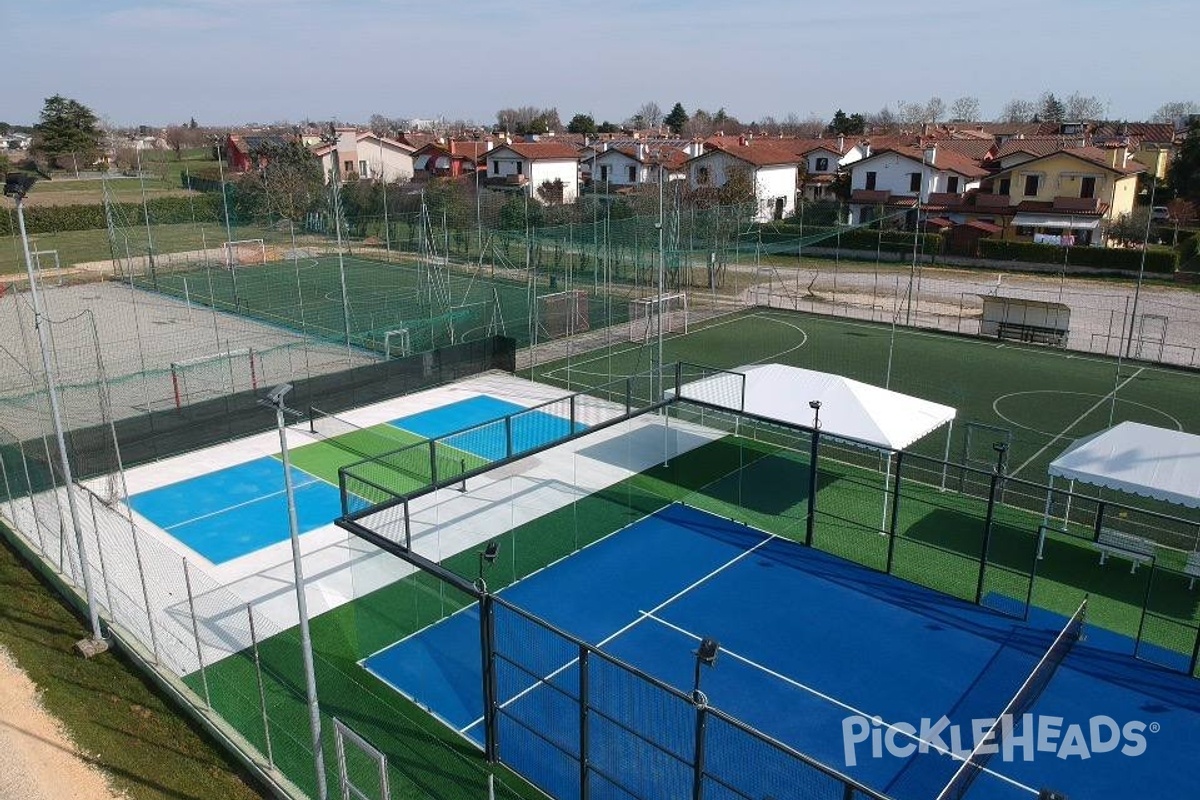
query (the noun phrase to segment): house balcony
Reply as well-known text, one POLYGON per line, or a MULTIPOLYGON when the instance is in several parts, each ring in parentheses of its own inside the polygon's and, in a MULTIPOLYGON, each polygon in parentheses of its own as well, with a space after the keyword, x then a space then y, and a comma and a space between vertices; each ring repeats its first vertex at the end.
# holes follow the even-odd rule
POLYGON ((523 174, 512 174, 500 176, 489 176, 486 182, 489 187, 500 188, 517 188, 524 187, 528 182, 528 178, 523 174))

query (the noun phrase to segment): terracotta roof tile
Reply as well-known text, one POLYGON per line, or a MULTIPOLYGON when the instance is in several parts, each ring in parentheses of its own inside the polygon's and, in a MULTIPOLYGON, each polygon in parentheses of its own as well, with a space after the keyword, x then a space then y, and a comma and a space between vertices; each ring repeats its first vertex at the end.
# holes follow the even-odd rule
POLYGON ((552 159, 556 160, 569 159, 579 159, 580 151, 572 145, 555 142, 515 142, 510 144, 501 144, 491 150, 488 154, 501 149, 508 149, 524 158, 531 160, 552 159))

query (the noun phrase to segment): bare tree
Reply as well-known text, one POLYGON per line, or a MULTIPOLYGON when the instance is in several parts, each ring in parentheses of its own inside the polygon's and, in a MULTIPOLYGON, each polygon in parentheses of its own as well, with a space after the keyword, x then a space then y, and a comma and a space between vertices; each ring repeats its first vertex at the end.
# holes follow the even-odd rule
POLYGON ((683 127, 682 133, 685 137, 692 138, 704 138, 711 135, 714 130, 714 126, 712 114, 702 109, 697 109, 683 127))
POLYGON ((194 130, 186 126, 173 125, 166 128, 163 134, 163 138, 174 153, 177 161, 182 159, 182 150, 187 147, 191 146, 194 130))
POLYGON ((1015 98, 1010 100, 1003 106, 998 121, 1010 123, 1022 123, 1031 121, 1036 112, 1036 107, 1033 102, 1025 99, 1015 98))
POLYGON ((923 104, 919 103, 900 102, 898 105, 898 117, 901 124, 910 127, 918 126, 926 120, 927 107, 923 104))
POLYGON ((780 124, 781 130, 785 135, 814 138, 821 134, 825 126, 825 122, 814 113, 810 113, 808 117, 801 119, 796 113, 789 113, 780 124))
POLYGON ((1193 114, 1200 113, 1200 105, 1193 101, 1174 101, 1165 103, 1156 110, 1151 118, 1151 122, 1164 123, 1175 123, 1193 114))
POLYGON ((980 111, 980 106, 978 98, 971 96, 963 96, 956 99, 952 104, 950 110, 950 120, 956 122, 978 122, 981 116, 980 111))
POLYGON ((656 128, 660 127, 664 116, 662 110, 656 102, 652 101, 648 101, 640 106, 631 119, 631 120, 640 120, 641 126, 649 128, 656 128))
POLYGON ((878 133, 887 132, 893 130, 897 124, 897 120, 895 115, 888 106, 884 106, 877 112, 869 116, 867 120, 873 132, 878 133))
POLYGON ((1103 119, 1106 115, 1106 104, 1096 96, 1086 96, 1077 91, 1070 94, 1064 101, 1065 119, 1073 121, 1093 121, 1103 119))
POLYGON ((926 105, 925 110, 926 120, 933 123, 937 123, 945 114, 946 107, 944 102, 940 97, 935 95, 930 98, 926 105))

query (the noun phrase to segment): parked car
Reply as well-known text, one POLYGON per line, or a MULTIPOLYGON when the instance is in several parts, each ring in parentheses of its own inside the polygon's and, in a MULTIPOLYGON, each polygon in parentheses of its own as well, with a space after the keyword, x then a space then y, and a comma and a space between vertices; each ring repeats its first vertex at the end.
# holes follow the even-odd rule
POLYGON ((1151 210, 1151 220, 1158 222, 1166 222, 1170 220, 1170 213, 1168 207, 1164 206, 1154 206, 1151 210))

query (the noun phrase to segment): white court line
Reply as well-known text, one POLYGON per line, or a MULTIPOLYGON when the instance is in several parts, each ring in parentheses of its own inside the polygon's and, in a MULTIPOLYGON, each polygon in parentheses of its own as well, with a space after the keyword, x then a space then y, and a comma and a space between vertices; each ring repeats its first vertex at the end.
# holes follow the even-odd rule
MULTIPOLYGON (((803 683, 743 656, 722 646, 720 652, 791 686, 807 692, 825 701, 861 717, 875 722, 883 727, 905 736, 961 763, 967 760, 960 755, 911 733, 898 728, 883 720, 881 716, 869 714, 803 683)), ((656 616, 651 612, 641 612, 643 616, 668 628, 699 642, 703 637, 656 616)), ((981 771, 1037 796, 1038 791, 1030 787, 991 769, 983 767, 981 771)))
POLYGON ((1146 367, 1141 367, 1137 371, 1107 394, 1102 397, 1023 463, 1015 470, 1009 473, 1009 477, 1015 477, 1031 463, 1039 457, 1048 449, 1061 439, 1072 429, 1103 404, 1117 395, 1119 391, 1136 378, 1144 371, 1146 367))
MULTIPOLYGON (((664 608, 690 591, 752 554, 757 550, 778 537, 770 535, 762 541, 726 562, 654 607, 651 612, 642 612, 633 620, 595 645, 597 650, 625 633, 656 612, 664 608)), ((577 656, 542 679, 534 683, 508 700, 500 704, 502 708, 510 705, 578 663, 577 656)), ((480 717, 459 731, 461 733, 482 722, 484 718, 480 717)))
MULTIPOLYGON (((286 488, 263 495, 204 514, 175 523, 161 528, 167 531, 220 515, 233 510, 251 505, 265 499, 269 499, 286 494, 286 488)), ((318 477, 312 475, 312 480, 292 486, 294 490, 299 490, 317 483, 323 483, 327 485, 332 485, 318 477)), ((304 474, 309 473, 296 469, 304 474)))

